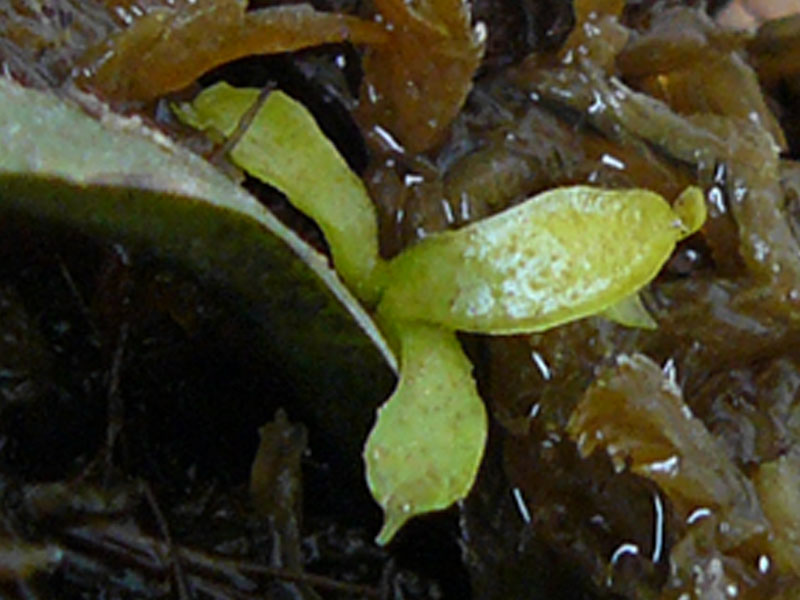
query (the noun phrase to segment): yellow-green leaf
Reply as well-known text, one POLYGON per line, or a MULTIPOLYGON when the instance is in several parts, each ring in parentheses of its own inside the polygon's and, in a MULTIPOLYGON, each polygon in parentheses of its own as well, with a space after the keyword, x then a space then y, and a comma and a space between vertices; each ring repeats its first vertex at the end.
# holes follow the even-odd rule
POLYGON ((487 432, 487 416, 471 375, 472 365, 464 354, 454 333, 438 327, 419 323, 396 323, 395 328, 401 347, 401 375, 397 388, 391 397, 379 410, 377 422, 368 439, 364 453, 370 490, 385 512, 384 525, 377 539, 380 544, 388 542, 405 522, 415 515, 446 508, 467 494, 475 478, 483 453, 487 432))
MULTIPOLYGON (((232 159, 244 170, 285 192, 292 204, 318 222, 328 240, 337 270, 364 303, 377 306, 383 323, 401 352, 401 376, 394 394, 381 409, 364 451, 369 489, 385 511, 385 521, 377 542, 386 544, 406 521, 417 514, 443 509, 467 495, 475 479, 487 435, 486 413, 471 375, 472 368, 455 337, 455 329, 494 334, 539 331, 598 312, 627 324, 650 327, 655 325, 635 294, 657 274, 678 240, 700 228, 706 216, 702 192, 691 187, 676 201, 674 209, 661 197, 645 190, 611 191, 582 186, 558 189, 534 197, 520 206, 460 230, 433 235, 386 264, 378 257, 375 212, 361 182, 350 170, 304 108, 280 92, 272 92, 232 152, 232 159)), ((178 109, 183 121, 230 136, 258 98, 259 90, 239 90, 220 84, 202 93, 192 105, 178 109)))
POLYGON ((599 315, 609 320, 624 326, 645 329, 656 329, 658 325, 645 306, 644 306, 638 293, 634 293, 626 297, 602 311, 599 315))
POLYGON ((685 235, 688 236, 698 231, 705 222, 707 215, 707 210, 702 190, 695 186, 690 186, 685 189, 675 201, 673 205, 673 209, 680 218, 686 229, 685 235))
POLYGON ((387 285, 379 310, 388 318, 433 322, 450 329, 492 334, 536 332, 602 311, 640 289, 654 277, 680 240, 701 224, 706 214, 701 192, 691 191, 682 195, 681 214, 690 215, 690 228, 660 195, 644 190, 606 190, 584 186, 555 189, 538 195, 509 210, 459 230, 435 235, 404 251, 389 264, 387 285))
MULTIPOLYGON (((368 303, 377 299, 380 260, 378 252, 377 222, 374 207, 360 178, 352 171, 333 145, 322 132, 310 112, 283 92, 272 91, 230 154, 233 162, 252 175, 282 191, 296 208, 314 220, 322 230, 329 245, 337 272, 359 298, 368 303)), ((196 128, 215 131, 228 137, 236 130, 242 117, 257 103, 261 91, 256 88, 236 88, 222 82, 205 90, 190 104, 173 107, 179 119, 196 128)))

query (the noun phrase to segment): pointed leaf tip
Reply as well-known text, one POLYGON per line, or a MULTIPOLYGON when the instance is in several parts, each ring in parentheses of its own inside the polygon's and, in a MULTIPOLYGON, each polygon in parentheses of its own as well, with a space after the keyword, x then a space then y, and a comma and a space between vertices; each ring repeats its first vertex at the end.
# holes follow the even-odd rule
POLYGON ((394 325, 401 345, 401 377, 395 392, 379 410, 377 422, 369 436, 364 454, 370 491, 385 511, 385 523, 376 540, 380 544, 386 544, 407 521, 417 515, 446 508, 467 495, 475 479, 482 457, 488 429, 486 412, 471 375, 472 366, 464 354, 454 333, 438 327, 419 323, 399 322, 394 325))
POLYGON ((400 529, 414 516, 410 509, 405 511, 401 508, 389 506, 385 508, 384 519, 384 523, 380 531, 375 540, 378 545, 383 546, 389 543, 400 529))

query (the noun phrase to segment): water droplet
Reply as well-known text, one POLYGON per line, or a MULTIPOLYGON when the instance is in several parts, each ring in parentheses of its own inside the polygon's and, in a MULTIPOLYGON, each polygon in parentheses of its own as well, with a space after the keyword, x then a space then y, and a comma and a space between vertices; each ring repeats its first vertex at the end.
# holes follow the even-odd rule
POLYGON ((663 474, 672 477, 676 476, 678 472, 680 464, 680 458, 676 455, 672 455, 666 459, 659 461, 652 462, 647 465, 647 471, 654 473, 663 474))
POLYGON ((488 32, 486 24, 482 21, 478 21, 475 25, 473 29, 473 40, 476 45, 483 44, 486 40, 488 36, 488 32))
POLYGON ((424 182, 424 177, 418 174, 413 173, 409 173, 404 176, 404 185, 407 187, 411 187, 419 184, 424 182))
POLYGON ((616 565, 616 564, 623 556, 628 555, 637 556, 639 553, 639 548, 636 544, 628 542, 620 544, 616 549, 610 558, 610 562, 612 566, 616 565))
POLYGON ((694 510, 688 517, 686 521, 687 524, 691 525, 702 519, 706 518, 712 515, 712 511, 708 508, 704 507, 701 507, 694 510))
POLYGON ((663 505, 659 493, 653 493, 654 517, 654 524, 653 547, 651 558, 653 563, 658 563, 662 557, 665 528, 665 523, 663 505))
POLYGON ((714 208, 718 214, 725 214, 727 211, 724 194, 720 187, 714 185, 708 192, 708 198, 709 202, 714 208))
POLYGON ((758 559, 758 569, 761 574, 766 574, 770 571, 771 567, 771 562, 770 558, 766 555, 761 555, 758 559))
POLYGON ((515 486, 512 491, 513 496, 518 510, 524 522, 527 524, 531 522, 531 516, 524 498, 520 489, 515 486))
POLYGON ((602 164, 611 168, 622 171, 626 168, 626 164, 618 158, 610 154, 604 153, 600 159, 602 164))
MULTIPOLYGON (((396 141, 394 137, 385 129, 378 125, 374 125, 373 130, 390 149, 398 153, 405 153, 404 147, 396 141)), ((370 99, 374 102, 377 102, 377 100, 370 99)), ((369 85, 368 87, 368 94, 369 92, 369 85)))
POLYGON ((446 198, 442 198, 441 201, 442 208, 445 216, 446 224, 451 225, 455 223, 455 216, 453 212, 452 208, 449 202, 446 198))
POLYGON ((551 370, 544 358, 540 353, 536 351, 531 351, 531 357, 533 361, 537 367, 544 380, 549 381, 552 376, 551 370))

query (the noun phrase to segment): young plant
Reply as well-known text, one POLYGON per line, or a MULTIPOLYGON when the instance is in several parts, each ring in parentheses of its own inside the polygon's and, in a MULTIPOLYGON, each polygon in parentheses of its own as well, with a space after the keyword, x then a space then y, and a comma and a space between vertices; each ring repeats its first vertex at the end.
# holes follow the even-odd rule
MULTIPOLYGON (((375 210, 361 180, 353 174, 304 106, 279 91, 271 93, 231 152, 231 159, 244 170, 284 192, 291 203, 319 224, 328 241, 336 271, 372 314, 400 357, 400 379, 390 399, 381 407, 364 451, 368 486, 386 514, 377 542, 386 544, 406 521, 417 514, 443 509, 466 496, 474 481, 483 453, 488 428, 486 413, 471 374, 472 369, 456 337, 456 331, 502 334, 540 331, 599 312, 629 324, 654 325, 635 295, 654 278, 679 241, 699 228, 706 217, 702 191, 689 187, 673 205, 648 190, 607 190, 585 186, 565 187, 542 193, 507 211, 461 229, 431 235, 387 262, 379 257, 375 210)), ((181 120, 220 138, 229 137, 259 97, 259 89, 236 89, 222 82, 202 92, 193 103, 174 107, 181 120)))

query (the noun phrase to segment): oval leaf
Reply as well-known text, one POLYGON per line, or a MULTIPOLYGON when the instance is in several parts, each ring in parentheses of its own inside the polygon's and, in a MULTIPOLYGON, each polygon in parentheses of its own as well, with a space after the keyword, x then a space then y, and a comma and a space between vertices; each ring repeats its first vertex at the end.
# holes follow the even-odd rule
POLYGON ((487 415, 471 375, 472 365, 464 354, 454 333, 437 327, 418 323, 398 323, 396 328, 401 347, 401 374, 397 388, 389 400, 379 409, 377 422, 370 434, 364 453, 370 490, 385 512, 384 525, 377 538, 378 543, 386 544, 407 520, 418 514, 443 509, 467 495, 475 478, 483 454, 487 433, 487 415))
MULTIPOLYGON (((542 193, 509 210, 459 230, 435 235, 400 254, 388 265, 388 285, 378 310, 389 318, 435 322, 451 329, 492 334, 535 332, 599 312, 639 290, 655 276, 678 242, 691 231, 661 196, 645 190, 604 190, 580 185, 542 193)), ((683 194, 681 212, 692 216, 692 227, 698 226, 705 214, 702 193, 683 194)))

